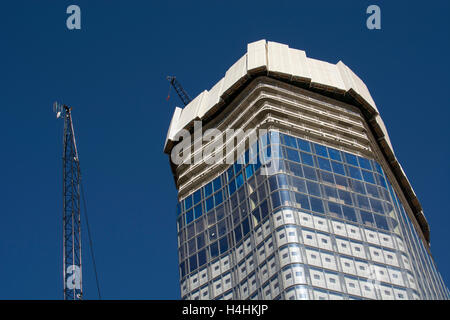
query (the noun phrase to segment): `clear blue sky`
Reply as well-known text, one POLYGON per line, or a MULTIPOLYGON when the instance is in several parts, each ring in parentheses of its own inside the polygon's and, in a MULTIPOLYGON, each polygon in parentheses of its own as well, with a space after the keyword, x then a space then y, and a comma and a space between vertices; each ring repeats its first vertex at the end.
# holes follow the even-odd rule
MULTIPOLYGON (((176 192, 167 157, 162 151, 167 129, 178 97, 166 101, 168 89, 167 75, 175 74, 192 97, 216 83, 232 63, 245 53, 247 43, 261 39, 286 43, 291 47, 305 50, 310 57, 335 63, 342 59, 368 86, 386 124, 397 155, 423 205, 431 230, 432 252, 446 283, 450 285, 450 261, 448 228, 450 224, 449 185, 450 130, 449 86, 449 1, 166 1, 104 1, 96 0, 22 1, 2 1, 0 12, 0 299, 60 299, 62 295, 62 189, 62 122, 55 119, 51 104, 56 100, 73 106, 73 115, 103 296, 114 299, 179 299, 175 213, 176 192), (365 27, 366 9, 371 3, 381 6, 382 26, 381 31, 370 31, 365 27), (74 3, 81 7, 82 28, 79 32, 66 29, 66 7, 74 3)), ((88 239, 84 231, 84 280, 85 298, 96 299, 95 283, 86 244, 88 239)))

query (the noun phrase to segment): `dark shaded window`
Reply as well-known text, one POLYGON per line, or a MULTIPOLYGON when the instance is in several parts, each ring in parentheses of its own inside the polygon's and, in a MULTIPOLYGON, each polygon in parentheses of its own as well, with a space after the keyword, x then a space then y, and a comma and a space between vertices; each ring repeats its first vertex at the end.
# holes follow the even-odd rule
POLYGON ((215 242, 214 243, 210 245, 210 254, 211 258, 217 257, 219 254, 218 242, 217 241, 215 242))
POLYGON ((389 229, 388 223, 386 218, 387 217, 375 214, 374 213, 375 222, 378 228, 383 229, 388 231, 389 229))
POLYGON ((360 214, 363 224, 369 226, 374 226, 374 219, 372 214, 368 212, 361 210, 360 209, 360 214))
POLYGON ((357 219, 355 209, 351 207, 346 206, 342 206, 343 214, 344 218, 350 221, 357 222, 357 219))
POLYGON ((349 176, 355 179, 362 180, 362 178, 361 173, 359 168, 351 166, 347 166, 348 172, 349 172, 349 176))
POLYGON ((193 221, 194 218, 193 211, 192 209, 190 210, 186 213, 186 224, 188 224, 193 221))
POLYGON ((328 201, 328 210, 330 215, 333 216, 340 218, 342 218, 341 205, 337 203, 328 201))
POLYGON ((187 210, 191 208, 192 206, 192 196, 189 196, 184 200, 185 204, 185 210, 187 210))
POLYGON ((222 186, 221 180, 220 176, 218 177, 213 181, 214 191, 218 191, 222 186))
POLYGON ((220 254, 225 253, 228 249, 228 243, 227 236, 224 237, 219 240, 220 252, 220 254))
POLYGON ((349 205, 353 205, 353 203, 350 192, 349 192, 342 190, 338 190, 339 195, 340 199, 344 201, 345 204, 349 205))
POLYGON ((306 184, 307 184, 308 192, 311 196, 312 195, 320 197, 321 196, 319 184, 316 183, 311 181, 307 181, 306 184))
POLYGON ((311 206, 311 210, 315 212, 322 213, 324 213, 323 201, 320 199, 314 197, 310 197, 311 206))
POLYGON ((208 212, 212 209, 214 208, 214 199, 213 197, 209 197, 206 201, 205 204, 206 208, 206 212, 208 212))
POLYGON ((317 175, 315 169, 307 166, 304 166, 303 169, 305 178, 312 180, 318 181, 317 180, 317 175))
POLYGON ((384 214, 384 212, 381 201, 374 199, 370 198, 370 202, 373 211, 382 214, 384 214))
POLYGON ((203 266, 206 262, 207 261, 206 256, 206 250, 204 249, 205 250, 201 250, 198 254, 198 260, 199 266, 203 266))
POLYGON ((302 161, 302 163, 307 165, 315 167, 314 166, 314 164, 313 157, 309 154, 302 152, 300 152, 302 161))
POLYGON ((197 257, 198 256, 194 255, 189 258, 190 272, 192 272, 197 269, 197 257))
POLYGON ((365 170, 361 170, 363 176, 363 180, 367 182, 369 182, 375 184, 375 180, 373 175, 372 172, 367 171, 365 170))
POLYGON ((324 146, 314 143, 313 143, 315 151, 316 154, 324 157, 328 158, 327 148, 324 146))
POLYGON ((283 135, 284 143, 285 145, 295 148, 297 148, 296 139, 297 138, 291 137, 293 136, 283 135))
POLYGON ((297 189, 300 192, 307 193, 306 184, 305 185, 305 180, 293 177, 292 179, 293 185, 293 187, 297 189))
POLYGON ((309 204, 308 197, 305 195, 297 193, 295 193, 295 199, 296 203, 300 204, 301 208, 303 209, 310 210, 310 206, 309 204))
POLYGON ((280 206, 281 205, 279 193, 278 192, 274 192, 271 196, 272 204, 272 208, 274 209, 280 206))

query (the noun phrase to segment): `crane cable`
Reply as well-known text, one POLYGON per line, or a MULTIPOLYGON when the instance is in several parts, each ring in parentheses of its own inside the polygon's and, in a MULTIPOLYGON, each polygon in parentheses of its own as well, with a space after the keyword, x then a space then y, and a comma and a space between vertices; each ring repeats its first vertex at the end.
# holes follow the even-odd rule
POLYGON ((83 201, 84 209, 83 211, 86 222, 88 233, 89 244, 91 256, 92 259, 95 276, 98 295, 99 300, 101 300, 101 296, 99 283, 98 276, 95 259, 93 245, 90 229, 88 218, 88 215, 86 201, 82 180, 80 178, 81 193, 83 201))

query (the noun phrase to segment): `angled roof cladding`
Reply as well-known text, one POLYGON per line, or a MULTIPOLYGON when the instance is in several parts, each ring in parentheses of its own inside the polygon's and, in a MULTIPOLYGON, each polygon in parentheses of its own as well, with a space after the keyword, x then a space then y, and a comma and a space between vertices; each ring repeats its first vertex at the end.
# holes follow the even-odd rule
POLYGON ((383 151, 413 210, 427 242, 429 242, 429 226, 423 214, 422 208, 401 166, 395 156, 386 128, 367 87, 357 75, 340 60, 336 65, 307 57, 305 51, 289 48, 287 45, 264 40, 248 43, 246 53, 227 70, 224 77, 209 90, 205 90, 183 109, 177 107, 174 112, 167 135, 163 151, 169 154, 174 144, 174 139, 180 130, 190 128, 195 120, 204 119, 213 114, 227 99, 231 95, 239 89, 253 76, 264 75, 275 78, 287 80, 292 82, 305 84, 316 91, 326 94, 332 94, 335 99, 348 101, 349 97, 353 101, 369 115, 368 121, 383 151))

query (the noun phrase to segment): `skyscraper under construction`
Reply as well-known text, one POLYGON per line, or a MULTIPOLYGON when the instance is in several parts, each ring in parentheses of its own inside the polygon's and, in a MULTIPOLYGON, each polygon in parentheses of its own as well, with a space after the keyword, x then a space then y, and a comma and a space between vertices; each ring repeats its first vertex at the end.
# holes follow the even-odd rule
POLYGON ((307 57, 304 51, 293 49, 283 44, 262 40, 248 44, 247 53, 227 70, 224 77, 208 91, 204 91, 184 108, 175 108, 163 150, 171 156, 171 167, 178 192, 178 201, 176 217, 181 295, 182 299, 447 299, 450 295, 433 261, 429 248, 430 229, 416 195, 396 157, 387 132, 376 106, 365 84, 343 63, 332 64, 307 57), (214 147, 223 155, 237 158, 232 162, 189 161, 211 149, 219 136, 221 142, 214 147), (193 133, 196 121, 201 121, 203 133, 214 130, 216 140, 196 137, 187 140, 187 133, 193 133), (173 152, 184 141, 190 149, 181 163, 174 161, 173 152), (253 143, 238 131, 245 132, 264 129, 266 133, 253 143), (225 136, 226 129, 234 129, 235 136, 225 136), (267 166, 266 156, 270 157, 271 171, 267 166))

